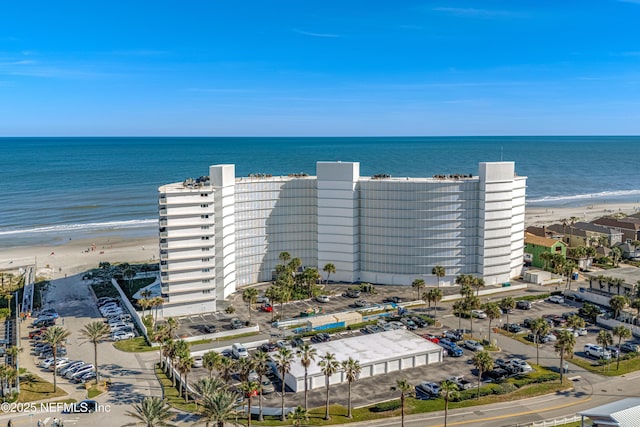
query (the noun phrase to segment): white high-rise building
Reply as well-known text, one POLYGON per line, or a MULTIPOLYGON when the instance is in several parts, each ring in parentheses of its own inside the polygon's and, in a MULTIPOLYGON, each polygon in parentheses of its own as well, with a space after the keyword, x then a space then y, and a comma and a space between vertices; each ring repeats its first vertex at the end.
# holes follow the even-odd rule
POLYGON ((376 284, 410 285, 415 278, 422 278, 429 284, 435 284, 432 268, 437 265, 445 267, 446 275, 442 282, 451 282, 458 274, 471 274, 483 278, 487 284, 497 284, 519 275, 523 258, 526 178, 516 176, 513 162, 480 163, 478 176, 462 175, 436 176, 432 178, 396 178, 383 175, 364 177, 359 176, 359 162, 317 162, 317 177, 298 174, 287 176, 254 175, 236 179, 233 165, 210 166, 209 176, 160 187, 160 253, 165 316, 216 311, 216 301, 225 298, 239 286, 271 280, 281 252, 286 251, 302 260, 304 265, 316 267, 320 270, 329 262, 337 268, 332 280, 348 282, 370 282, 376 284))

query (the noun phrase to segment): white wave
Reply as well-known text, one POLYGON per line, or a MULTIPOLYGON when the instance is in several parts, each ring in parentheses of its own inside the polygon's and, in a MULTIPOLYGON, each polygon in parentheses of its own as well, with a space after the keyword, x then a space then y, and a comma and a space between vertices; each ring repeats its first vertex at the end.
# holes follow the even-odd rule
POLYGON ((0 231, 0 236, 25 234, 40 233, 50 233, 83 230, 107 230, 125 228, 137 228, 155 225, 157 226, 159 220, 155 219, 145 219, 143 220, 132 220, 95 223, 64 224, 39 227, 28 229, 20 229, 16 230, 0 231))
POLYGON ((598 199, 616 197, 620 197, 640 195, 640 190, 622 190, 618 191, 607 191, 596 193, 582 194, 574 195, 552 196, 548 196, 537 199, 530 199, 526 201, 529 203, 537 203, 561 201, 581 200, 594 199, 598 199))

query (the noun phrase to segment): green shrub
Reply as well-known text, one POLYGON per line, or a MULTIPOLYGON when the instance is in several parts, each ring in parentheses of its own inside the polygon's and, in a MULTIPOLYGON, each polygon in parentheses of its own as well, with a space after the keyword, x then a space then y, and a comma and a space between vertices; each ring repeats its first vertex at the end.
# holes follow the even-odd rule
MULTIPOLYGON (((459 393, 459 398, 453 401, 457 402, 475 398, 478 396, 478 392, 477 387, 471 388, 473 389, 464 390, 459 393)), ((499 384, 488 384, 488 385, 480 387, 480 397, 486 396, 494 394, 499 394, 499 384)))
POLYGON ((530 295, 518 297, 513 298, 517 301, 530 301, 543 300, 552 295, 548 293, 544 293, 542 294, 530 295))
POLYGON ((514 392, 517 388, 514 384, 508 382, 505 382, 500 384, 497 386, 498 393, 495 394, 506 394, 514 392))
POLYGON ((392 411, 400 408, 402 403, 398 400, 392 400, 394 401, 381 402, 370 408, 370 411, 375 412, 381 412, 392 411))

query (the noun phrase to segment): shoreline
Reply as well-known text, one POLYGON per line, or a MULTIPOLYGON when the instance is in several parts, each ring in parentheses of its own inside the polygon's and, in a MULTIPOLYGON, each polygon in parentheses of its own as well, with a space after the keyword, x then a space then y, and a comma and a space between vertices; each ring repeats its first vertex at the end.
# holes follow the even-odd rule
MULTIPOLYGON (((50 245, 22 245, 0 248, 0 271, 17 271, 21 266, 37 264, 37 276, 52 279, 82 273, 93 268, 97 268, 100 262, 120 263, 125 262, 131 263, 158 262, 159 252, 157 230, 149 230, 149 236, 142 235, 139 230, 128 233, 127 228, 106 233, 102 230, 95 230, 93 237, 87 237, 87 230, 65 233, 67 240, 53 239, 50 245), (74 236, 81 236, 78 240, 74 236)), ((605 203, 566 207, 527 207, 525 211, 525 227, 548 225, 559 222, 563 219, 578 218, 578 221, 591 221, 597 218, 618 213, 631 214, 640 211, 640 203, 630 203, 605 203)))

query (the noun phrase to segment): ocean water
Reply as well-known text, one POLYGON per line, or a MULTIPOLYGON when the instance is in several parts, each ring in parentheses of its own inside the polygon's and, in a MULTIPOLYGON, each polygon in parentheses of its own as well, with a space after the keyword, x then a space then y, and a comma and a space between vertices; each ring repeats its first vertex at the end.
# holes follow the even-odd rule
POLYGON ((235 163, 237 177, 253 173, 269 173, 275 175, 304 172, 314 175, 316 161, 360 161, 362 176, 384 173, 394 176, 428 177, 436 174, 477 173, 477 163, 484 161, 515 161, 517 174, 528 176, 527 205, 548 206, 588 205, 592 203, 640 201, 640 137, 500 137, 260 138, 0 138, 0 247, 62 243, 72 236, 79 238, 112 233, 140 236, 154 236, 157 231, 157 188, 161 185, 207 174, 209 164, 235 163))

